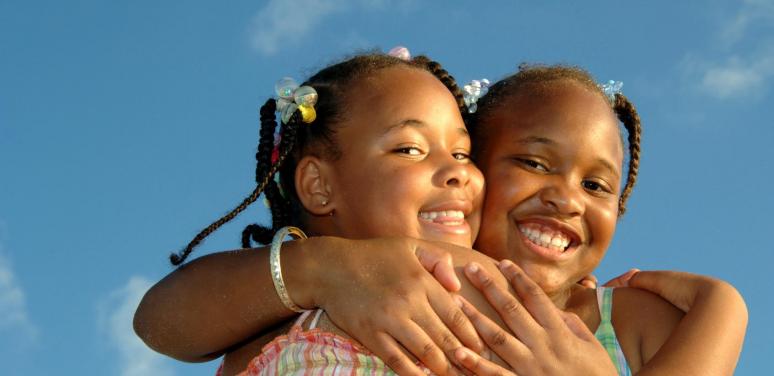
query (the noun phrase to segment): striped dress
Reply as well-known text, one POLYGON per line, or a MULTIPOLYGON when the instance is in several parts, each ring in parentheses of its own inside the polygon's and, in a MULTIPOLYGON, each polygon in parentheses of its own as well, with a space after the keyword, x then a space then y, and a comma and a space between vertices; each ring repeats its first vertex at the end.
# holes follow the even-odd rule
MULTIPOLYGON (((309 330, 303 330, 302 325, 312 311, 307 311, 300 316, 287 335, 279 336, 264 347, 262 353, 251 361, 245 371, 240 374, 245 376, 264 375, 396 375, 393 371, 380 359, 356 342, 329 332, 325 332, 315 326, 323 310, 317 310, 309 330)), ((430 373, 427 369, 419 365, 426 373, 430 373)))
POLYGON ((597 298, 600 314, 600 323, 594 335, 607 351, 617 370, 619 375, 626 376, 630 376, 631 372, 622 350, 616 336, 612 321, 612 302, 613 288, 607 287, 597 287, 597 298))
MULTIPOLYGON (((350 339, 316 328, 322 310, 317 310, 308 330, 304 330, 302 325, 313 311, 308 311, 302 314, 287 334, 278 337, 264 347, 262 353, 250 361, 247 368, 239 376, 276 375, 396 375, 393 371, 380 359, 359 344, 350 339)), ((599 287, 597 293, 600 315, 600 324, 595 335, 607 351, 619 374, 623 376, 632 375, 615 334, 611 319, 612 307, 612 288, 599 287)), ((425 373, 430 374, 429 370, 418 364, 425 373)), ((219 368, 217 376, 222 372, 219 368)))

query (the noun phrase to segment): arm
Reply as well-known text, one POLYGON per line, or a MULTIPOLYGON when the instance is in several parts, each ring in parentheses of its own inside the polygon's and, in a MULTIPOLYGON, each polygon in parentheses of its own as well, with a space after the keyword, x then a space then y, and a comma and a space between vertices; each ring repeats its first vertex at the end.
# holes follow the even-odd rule
MULTIPOLYGON (((268 264, 268 249, 249 249, 211 254, 196 259, 175 270, 153 286, 145 295, 139 305, 134 317, 135 332, 152 349, 182 361, 201 362, 219 357, 230 347, 296 314, 285 308, 274 291, 268 264)), ((292 259, 301 244, 286 244, 285 256, 292 259)), ((295 300, 305 306, 309 303, 295 300)))
MULTIPOLYGON (((727 283, 713 278, 682 272, 654 271, 648 272, 629 273, 628 286, 644 289, 659 295, 686 313, 654 356, 645 363, 639 374, 668 374, 673 373, 703 375, 732 375, 743 344, 747 321, 747 310, 743 299, 736 289, 727 283)), ((619 285, 626 283, 624 274, 624 281, 617 281, 613 283, 619 285)))
MULTIPOLYGON (((282 250, 283 275, 292 300, 302 307, 320 307, 326 309, 334 322, 386 361, 393 369, 411 373, 420 372, 402 351, 402 345, 434 371, 441 373, 450 366, 444 353, 449 354, 463 343, 478 351, 482 346, 474 330, 446 291, 425 269, 429 270, 451 290, 460 288, 453 273, 449 256, 440 244, 422 242, 411 239, 380 239, 361 241, 321 237, 285 243, 282 250)), ((218 253, 202 257, 172 272, 147 292, 135 315, 135 331, 153 349, 178 359, 188 361, 205 361, 220 355, 229 348, 246 340, 270 326, 295 315, 282 305, 275 292, 268 265, 268 249, 255 249, 218 253)))

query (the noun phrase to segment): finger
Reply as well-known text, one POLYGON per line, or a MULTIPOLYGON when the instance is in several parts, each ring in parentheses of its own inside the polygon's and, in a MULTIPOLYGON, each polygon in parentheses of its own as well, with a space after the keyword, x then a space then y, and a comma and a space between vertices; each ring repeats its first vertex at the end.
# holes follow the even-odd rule
POLYGON ((463 348, 459 348, 455 353, 456 359, 468 370, 477 375, 516 375, 516 374, 503 368, 500 366, 482 357, 469 349, 463 348))
POLYGON ((463 311, 470 319, 478 333, 491 350, 492 350, 515 369, 520 365, 523 365, 530 353, 529 348, 510 333, 505 332, 499 325, 481 313, 463 297, 458 296, 463 311))
POLYGON ((391 369, 398 374, 402 375, 425 376, 425 373, 411 360, 409 356, 394 339, 385 333, 380 332, 373 336, 374 343, 370 344, 363 342, 363 345, 370 350, 378 357, 391 369))
POLYGON ((446 289, 451 292, 459 291, 461 287, 461 283, 454 270, 453 261, 451 255, 444 250, 439 248, 426 246, 420 246, 415 249, 415 254, 422 265, 428 272, 432 273, 438 282, 446 289))
POLYGON ((411 321, 406 322, 399 328, 390 329, 390 334, 411 354, 434 373, 441 375, 448 373, 453 366, 442 349, 438 345, 428 333, 434 332, 438 326, 445 327, 437 318, 437 322, 432 325, 426 323, 423 325, 419 325, 415 322, 411 321))
POLYGON ((526 343, 530 343, 537 338, 537 334, 540 330, 539 325, 523 305, 508 291, 495 283, 488 272, 475 262, 472 262, 465 266, 465 273, 468 278, 475 287, 480 290, 487 300, 498 313, 502 319, 515 335, 526 343))
POLYGON ((578 283, 579 284, 585 287, 595 289, 598 283, 598 280, 596 276, 592 274, 591 274, 582 278, 578 283))
POLYGON ((595 336, 590 331, 583 321, 579 318, 576 314, 568 312, 560 311, 560 314, 563 320, 571 332, 579 338, 586 341, 591 341, 595 340, 595 336))
POLYGON ((558 309, 542 289, 542 288, 529 278, 523 270, 514 263, 509 260, 503 260, 498 265, 502 273, 509 281, 516 292, 522 300, 524 306, 534 319, 542 326, 547 329, 556 329, 562 327, 562 320, 558 313, 558 309))
POLYGON ((453 351, 460 346, 464 346, 474 351, 479 352, 483 350, 484 346, 474 327, 466 315, 463 313, 459 304, 451 295, 444 293, 435 293, 428 296, 429 302, 433 310, 444 324, 435 331, 438 335, 434 336, 436 343, 440 345, 444 352, 448 354, 450 358, 453 351))
POLYGON ((630 280, 641 270, 633 268, 628 271, 618 276, 605 283, 603 286, 608 287, 628 287, 630 280))

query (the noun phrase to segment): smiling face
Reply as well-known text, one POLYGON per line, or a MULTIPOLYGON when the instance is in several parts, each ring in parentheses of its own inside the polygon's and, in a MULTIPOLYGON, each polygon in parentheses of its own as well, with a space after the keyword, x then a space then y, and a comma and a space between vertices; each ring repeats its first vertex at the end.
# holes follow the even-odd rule
POLYGON ((479 155, 479 164, 488 182, 482 217, 482 229, 475 247, 496 259, 511 259, 522 267, 549 295, 558 294, 574 284, 597 266, 610 243, 616 225, 623 153, 616 117, 602 96, 572 81, 551 81, 535 91, 528 89, 506 98, 483 119, 479 126, 486 127, 488 135, 479 155))
POLYGON ((347 105, 342 123, 335 136, 341 151, 341 157, 328 162, 330 169, 331 204, 335 214, 330 218, 336 235, 354 238, 363 238, 385 236, 404 236, 449 242, 469 247, 478 230, 484 177, 469 159, 470 140, 456 103, 448 89, 430 73, 417 69, 394 67, 382 70, 355 85, 347 96, 347 105))

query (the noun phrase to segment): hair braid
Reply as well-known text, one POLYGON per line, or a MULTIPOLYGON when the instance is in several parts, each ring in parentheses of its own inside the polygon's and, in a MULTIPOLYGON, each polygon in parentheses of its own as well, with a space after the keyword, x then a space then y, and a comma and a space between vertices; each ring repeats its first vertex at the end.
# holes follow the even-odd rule
POLYGON ((316 118, 311 124, 303 123, 299 111, 295 112, 286 123, 276 121, 276 102, 272 99, 268 100, 261 109, 261 120, 260 137, 256 154, 256 189, 230 212, 203 230, 178 254, 169 255, 174 266, 182 263, 194 248, 211 233, 236 216, 263 194, 269 203, 272 217, 271 227, 254 224, 249 225, 242 231, 241 242, 243 247, 248 248, 252 240, 265 244, 269 243, 276 230, 285 225, 300 225, 304 222, 306 213, 297 196, 293 178, 298 161, 306 154, 319 153, 321 157, 334 159, 339 158, 341 151, 335 136, 346 109, 346 99, 353 82, 383 69, 396 66, 406 66, 430 72, 448 88, 453 95, 462 114, 467 112, 462 93, 453 77, 438 63, 422 55, 408 62, 385 54, 362 54, 324 68, 308 79, 302 86, 311 86, 317 91, 319 98, 315 106, 316 118), (279 122, 280 129, 279 159, 272 164, 272 154, 274 147, 274 132, 279 122), (280 183, 274 180, 279 171, 280 183))
POLYGON ((465 105, 463 93, 456 80, 448 71, 443 68, 441 64, 423 55, 414 58, 412 62, 422 65, 439 80, 444 84, 454 97, 460 111, 464 115, 468 113, 468 107, 465 105))
MULTIPOLYGON (((272 223, 271 227, 263 226, 256 224, 249 225, 243 230, 242 237, 242 248, 249 248, 251 239, 256 242, 262 244, 266 244, 270 243, 276 231, 282 227, 292 224, 290 212, 290 202, 280 191, 280 187, 274 179, 270 179, 263 193, 269 204, 272 219, 272 223)), ((279 160, 274 164, 275 171, 279 171, 285 160, 290 154, 295 144, 299 122, 301 122, 300 115, 297 111, 289 120, 287 124, 282 124, 281 139, 279 146, 280 154, 279 160)), ((272 151, 264 152, 264 155, 270 155, 272 151)))
POLYGON ((619 200, 619 216, 623 215, 626 209, 625 205, 626 201, 631 193, 637 179, 641 149, 640 145, 641 135, 641 125, 639 116, 633 104, 623 94, 616 94, 613 108, 619 119, 624 125, 627 131, 627 138, 629 146, 629 152, 630 156, 629 161, 627 178, 619 200))
MULTIPOLYGON (((199 243, 220 227, 234 218, 243 211, 258 198, 274 175, 290 150, 282 150, 278 162, 274 165, 269 167, 261 179, 257 178, 258 184, 251 194, 247 197, 236 207, 230 212, 208 226, 197 234, 180 253, 174 253, 170 255, 170 260, 173 265, 178 265, 182 263, 199 243)), ((269 99, 261 108, 261 129, 271 126, 271 132, 273 137, 273 130, 276 126, 276 122, 274 113, 276 109, 276 103, 273 99, 269 99)), ((261 155, 259 150, 257 157, 260 159, 261 155)), ((263 146, 264 142, 260 142, 259 147, 263 146)), ((258 167, 260 173, 263 169, 258 167)), ((269 132, 261 132, 265 134, 269 132)))

